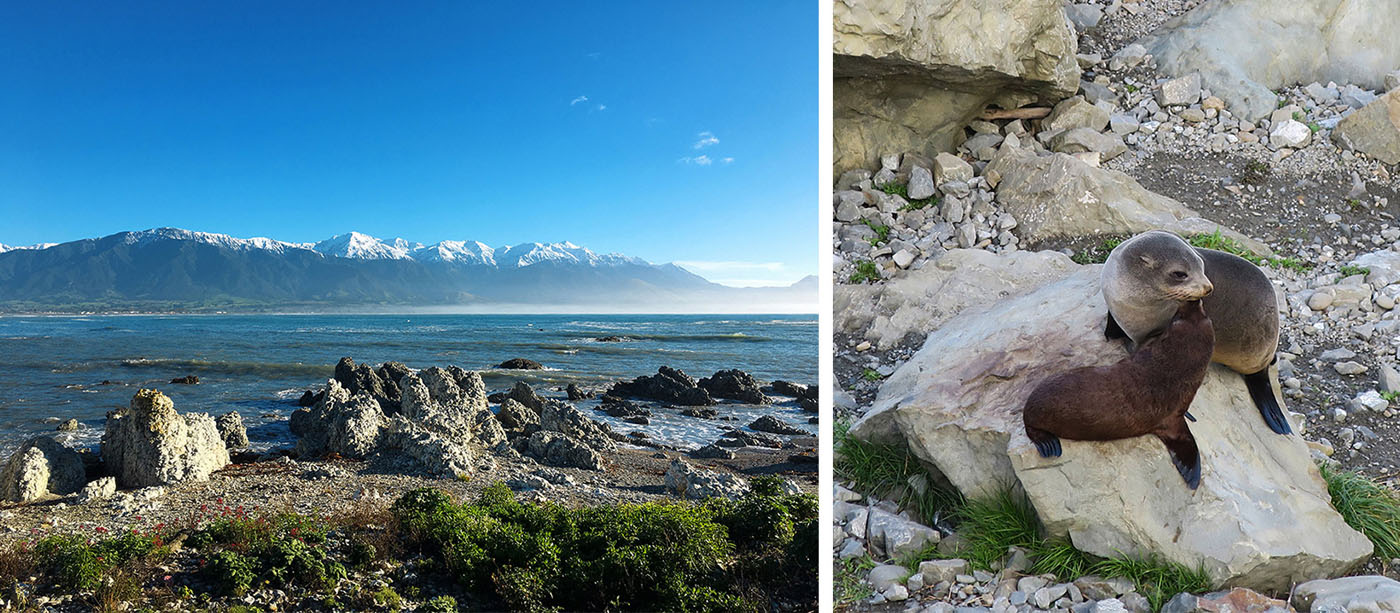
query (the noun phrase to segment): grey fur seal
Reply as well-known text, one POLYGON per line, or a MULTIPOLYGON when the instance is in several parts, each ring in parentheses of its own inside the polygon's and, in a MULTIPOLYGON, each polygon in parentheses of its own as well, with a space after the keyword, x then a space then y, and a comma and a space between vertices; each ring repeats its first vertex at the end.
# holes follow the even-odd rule
POLYGON ((1180 301, 1202 299, 1204 310, 1215 326, 1215 347, 1212 360, 1240 373, 1255 404, 1269 428, 1280 435, 1292 432, 1271 385, 1269 366, 1274 362, 1278 344, 1279 322, 1274 286, 1257 266, 1237 256, 1216 250, 1192 247, 1173 233, 1151 230, 1123 242, 1110 253, 1100 276, 1109 314, 1104 334, 1110 339, 1128 337, 1137 346, 1150 335, 1168 325, 1180 301))
POLYGON ((1199 301, 1181 302, 1165 329, 1146 339, 1136 352, 1110 366, 1078 368, 1049 378, 1034 389, 1024 406, 1023 417, 1026 432, 1043 458, 1061 455, 1060 437, 1076 440, 1112 440, 1154 433, 1165 445, 1177 470, 1192 490, 1199 486, 1201 471, 1198 448, 1186 421, 1187 411, 1207 371, 1215 343, 1212 324, 1199 301))

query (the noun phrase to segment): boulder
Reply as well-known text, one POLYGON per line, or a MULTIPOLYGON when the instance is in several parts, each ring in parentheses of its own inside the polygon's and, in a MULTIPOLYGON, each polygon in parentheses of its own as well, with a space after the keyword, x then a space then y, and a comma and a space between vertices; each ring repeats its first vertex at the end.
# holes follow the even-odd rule
POLYGON ((1154 96, 1157 103, 1162 106, 1177 106, 1192 105, 1199 101, 1202 91, 1202 80, 1200 74, 1195 72, 1173 79, 1168 79, 1157 86, 1154 92, 1154 96))
POLYGON ((708 444, 689 453, 690 457, 697 459, 733 459, 736 457, 735 453, 724 448, 713 444, 708 444))
POLYGON ((397 408, 399 401, 398 387, 393 381, 385 380, 368 364, 356 364, 350 357, 344 357, 336 364, 333 377, 354 396, 363 393, 367 394, 377 402, 384 410, 392 412, 397 408))
POLYGON ((120 486, 130 488, 205 480, 215 471, 229 464, 229 454, 213 418, 205 414, 178 414, 170 399, 156 390, 142 388, 133 398, 129 407, 109 414, 101 441, 101 454, 109 472, 114 473, 120 486))
POLYGON ((1202 565, 1214 583, 1284 591, 1292 582, 1345 573, 1369 557, 1372 545, 1332 509, 1326 487, 1302 438, 1275 436, 1261 420, 1239 375, 1213 364, 1190 409, 1198 421, 1190 425, 1200 449, 1203 474, 1198 491, 1186 489, 1160 441, 1151 435, 1107 442, 1065 441, 1061 458, 1042 459, 1024 435, 1020 411, 1032 389, 1048 376, 1082 366, 1111 364, 1127 356, 1121 344, 1103 339, 1106 308, 1098 284, 1100 266, 1095 265, 1015 298, 961 314, 930 334, 922 349, 884 382, 870 412, 851 428, 853 437, 904 444, 968 497, 986 496, 1009 484, 1020 484, 1051 536, 1067 536, 1076 548, 1102 557, 1151 554, 1192 567, 1202 565))
POLYGON ((1188 593, 1180 593, 1163 606, 1161 613, 1283 613, 1290 611, 1287 602, 1264 595, 1249 589, 1240 587, 1225 591, 1219 591, 1198 596, 1188 593))
POLYGON ((790 425, 771 415, 764 415, 754 420, 748 427, 756 431, 782 435, 808 435, 808 432, 794 426, 790 425))
POLYGON ((595 410, 603 412, 613 417, 623 418, 640 416, 647 417, 651 415, 651 411, 626 400, 610 396, 605 396, 595 410))
POLYGON ((543 406, 543 401, 536 393, 531 386, 523 381, 516 381, 513 387, 507 395, 507 398, 513 399, 521 404, 538 412, 543 406))
POLYGON ((245 425, 241 416, 237 411, 231 411, 217 418, 216 425, 220 438, 224 441, 226 447, 230 449, 240 449, 250 446, 245 425))
POLYGON ((543 365, 538 362, 532 360, 521 358, 512 358, 497 365, 493 368, 500 369, 533 370, 540 370, 544 369, 543 365))
POLYGON ((198 377, 194 375, 188 375, 174 378, 169 381, 170 384, 192 385, 196 385, 201 382, 198 377))
POLYGON ((495 415, 510 437, 523 435, 528 436, 539 430, 540 417, 536 411, 509 397, 502 403, 499 412, 495 415))
POLYGON ((310 407, 315 405, 320 400, 324 393, 325 392, 317 393, 310 390, 306 390, 296 403, 300 407, 310 407))
POLYGON ((809 386, 776 379, 770 386, 773 394, 795 397, 802 410, 815 413, 818 409, 819 391, 818 386, 809 386))
POLYGON ((586 399, 592 398, 595 395, 591 392, 584 392, 577 384, 569 383, 566 388, 566 393, 567 397, 570 402, 575 402, 586 399))
POLYGON ((905 518, 872 506, 868 512, 866 526, 868 544, 878 552, 883 552, 883 559, 896 559, 919 552, 930 545, 936 545, 941 539, 938 531, 905 518))
POLYGON ((605 466, 601 455, 587 444, 563 433, 543 430, 533 433, 528 440, 527 447, 529 453, 548 465, 559 467, 573 467, 594 470, 603 470, 605 466))
POLYGON ((71 418, 64 421, 57 426, 56 431, 63 432, 73 432, 78 430, 80 426, 79 421, 75 418, 71 418))
POLYGON ((722 473, 696 468, 676 457, 671 462, 664 477, 664 487, 667 492, 684 498, 697 499, 720 497, 734 499, 742 496, 748 491, 748 483, 741 478, 729 473, 722 473))
POLYGON ((1111 116, 1109 112, 1089 102, 1082 96, 1075 96, 1066 99, 1055 105, 1051 112, 1042 122, 1042 129, 1049 131, 1071 130, 1078 128, 1088 128, 1096 132, 1105 129, 1111 116))
POLYGON ((478 453, 476 446, 464 444, 459 437, 432 430, 401 415, 393 415, 381 430, 375 450, 375 460, 403 472, 424 472, 431 475, 445 477, 460 477, 472 474, 478 453))
POLYGON ((1395 24, 1400 23, 1400 5, 1390 0, 1234 0, 1227 2, 1208 2, 1166 23, 1138 42, 1154 56, 1163 72, 1180 77, 1199 72, 1204 86, 1226 102, 1233 114, 1252 121, 1265 117, 1276 108, 1274 89, 1298 83, 1352 83, 1373 90, 1384 90, 1383 76, 1400 64, 1400 37, 1394 36, 1395 24))
POLYGON ((951 182, 970 182, 975 175, 974 170, 970 164, 959 157, 950 153, 942 152, 936 155, 933 161, 933 176, 937 185, 942 185, 951 182))
POLYGON ((1269 147, 1276 150, 1283 147, 1296 148, 1305 147, 1311 141, 1312 131, 1307 125, 1293 119, 1288 119, 1277 122, 1272 126, 1269 136, 1269 147))
POLYGON ((117 488, 116 478, 108 476, 99 478, 86 484, 78 493, 76 500, 77 504, 85 504, 91 502, 110 498, 115 495, 117 488))
POLYGON ((413 374, 413 371, 401 362, 390 361, 382 364, 376 373, 382 381, 393 382, 396 386, 403 376, 413 374))
POLYGON ((1317 613, 1345 612, 1350 613, 1367 613, 1387 611, 1400 611, 1400 582, 1383 576, 1373 575, 1314 580, 1298 585, 1292 595, 1292 603, 1298 611, 1317 613))
POLYGON ((876 285, 836 285, 834 293, 835 330, 840 333, 860 335, 882 350, 889 349, 907 339, 920 343, 925 335, 967 308, 1003 300, 1046 282, 1062 278, 1079 268, 1068 256, 1057 252, 1018 251, 999 256, 982 249, 956 249, 948 252, 920 269, 876 285))
POLYGON ((402 393, 402 415, 461 444, 473 443, 490 447, 506 440, 505 430, 489 409, 484 385, 478 373, 431 367, 401 379, 402 393))
POLYGON ((1340 144, 1373 157, 1387 164, 1400 164, 1400 89, 1395 89, 1341 120, 1332 134, 1332 139, 1340 144))
POLYGON ((85 484, 85 470, 82 457, 78 452, 47 436, 38 436, 25 441, 8 459, 0 469, 0 501, 13 502, 28 502, 42 499, 50 495, 66 495, 78 491, 85 484))
POLYGON ((545 402, 540 414, 540 426, 542 430, 561 433, 595 450, 609 452, 616 452, 617 448, 605 425, 590 419, 575 407, 563 402, 550 400, 545 402))
POLYGON ((983 173, 997 190, 997 202, 1018 221, 1017 234, 1025 245, 1055 238, 1076 238, 1110 234, 1131 235, 1154 229, 1171 231, 1185 236, 1212 233, 1219 229, 1225 235, 1240 242, 1248 249, 1262 255, 1273 255, 1266 245, 1206 219, 1173 199, 1153 193, 1125 173, 1090 166, 1066 154, 1037 155, 1028 149, 1002 149, 983 173))
POLYGON ((1091 152, 1100 154, 1102 160, 1111 159, 1127 151, 1127 147, 1122 138, 1114 133, 1102 133, 1094 129, 1081 127, 1063 131, 1051 138, 1049 145, 1053 151, 1063 153, 1084 153, 1091 152))
POLYGON ((337 383, 328 392, 324 401, 308 412, 309 417, 302 419, 302 432, 295 448, 296 455, 303 458, 312 458, 332 454, 357 459, 366 459, 378 449, 380 436, 388 420, 377 402, 367 392, 351 397, 343 397, 349 393, 337 383))
POLYGON ((733 369, 717 371, 713 376, 700 379, 697 384, 700 388, 705 390, 712 398, 720 398, 731 399, 750 404, 768 404, 772 402, 760 389, 758 382, 749 374, 740 370, 733 369))
POLYGON ((716 444, 723 446, 757 446, 777 449, 783 447, 783 441, 775 436, 769 434, 739 430, 733 430, 723 434, 716 444), (727 440, 742 443, 738 445, 726 444, 727 440))
POLYGON ((656 375, 638 377, 632 381, 615 383, 606 394, 621 397, 631 397, 651 399, 682 406, 700 406, 711 405, 715 402, 708 392, 698 387, 695 380, 681 371, 662 365, 656 375))
POLYGON ((834 34, 833 44, 834 162, 836 176, 849 169, 876 167, 882 155, 914 151, 931 157, 940 151, 953 151, 963 140, 963 129, 989 104, 1012 109, 1037 100, 1053 102, 1075 94, 1081 73, 1075 57, 1077 41, 1058 0, 951 0, 934 4, 908 1, 874 2, 866 0, 836 0, 833 10, 834 34))

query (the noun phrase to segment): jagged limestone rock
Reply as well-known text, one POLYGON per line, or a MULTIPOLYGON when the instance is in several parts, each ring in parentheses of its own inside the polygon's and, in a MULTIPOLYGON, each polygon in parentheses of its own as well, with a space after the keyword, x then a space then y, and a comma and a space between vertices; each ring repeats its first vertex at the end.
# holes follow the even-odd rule
POLYGON ((27 502, 38 500, 50 495, 67 495, 79 490, 85 484, 85 471, 81 455, 75 450, 67 447, 50 437, 39 436, 27 440, 8 459, 0 470, 0 501, 27 502))
POLYGON ((121 487, 142 487, 208 479, 211 473, 229 464, 229 454, 214 419, 208 415, 196 413, 181 415, 175 411, 172 401, 157 390, 141 389, 133 398, 129 408, 115 412, 108 417, 104 434, 101 441, 102 457, 110 472, 114 473, 121 487))

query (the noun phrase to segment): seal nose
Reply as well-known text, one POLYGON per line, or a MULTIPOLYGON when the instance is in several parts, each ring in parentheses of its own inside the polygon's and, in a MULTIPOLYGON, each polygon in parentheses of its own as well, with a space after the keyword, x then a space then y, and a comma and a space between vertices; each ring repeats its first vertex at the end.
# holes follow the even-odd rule
POLYGON ((1203 298, 1209 295, 1213 292, 1213 284, 1208 281, 1202 282, 1200 297, 1203 298))

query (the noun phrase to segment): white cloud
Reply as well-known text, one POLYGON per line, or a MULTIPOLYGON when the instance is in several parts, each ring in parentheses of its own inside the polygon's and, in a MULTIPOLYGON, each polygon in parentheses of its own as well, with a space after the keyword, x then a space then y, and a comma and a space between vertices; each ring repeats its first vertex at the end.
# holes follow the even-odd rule
POLYGON ((721 160, 723 164, 728 164, 733 163, 734 159, 733 157, 726 157, 721 160))
POLYGON ((585 95, 581 95, 570 101, 570 106, 576 105, 580 103, 588 101, 588 97, 585 95))
POLYGON ((710 166, 714 161, 706 155, 700 155, 700 156, 680 158, 678 161, 683 163, 704 166, 710 166))
POLYGON ((787 286, 796 281, 799 275, 780 262, 716 261, 677 261, 673 263, 712 282, 733 287, 758 287, 787 286))
POLYGON ((700 149, 712 145, 718 144, 719 140, 709 131, 704 131, 698 134, 699 139, 693 146, 694 149, 700 149))
POLYGON ((598 60, 602 56, 602 52, 591 52, 586 54, 586 57, 593 60, 598 60))
POLYGON ((596 110, 600 111, 604 111, 608 108, 606 105, 601 104, 597 105, 596 110))

